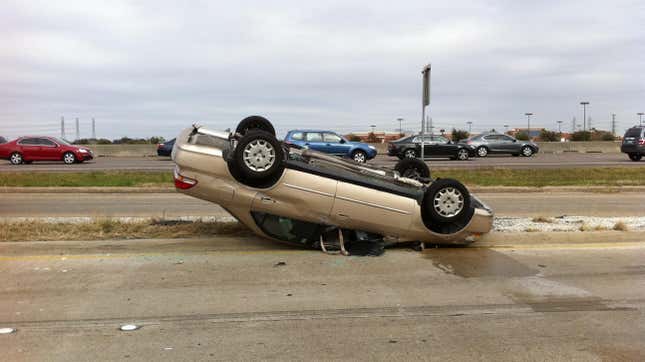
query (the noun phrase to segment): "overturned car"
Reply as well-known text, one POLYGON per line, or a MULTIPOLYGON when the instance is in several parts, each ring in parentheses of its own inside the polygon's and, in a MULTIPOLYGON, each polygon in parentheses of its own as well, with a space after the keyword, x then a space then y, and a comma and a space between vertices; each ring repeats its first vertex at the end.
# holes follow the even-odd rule
POLYGON ((384 239, 390 242, 408 242, 413 241, 436 244, 465 244, 475 241, 479 235, 491 230, 493 219, 493 211, 474 196, 458 181, 450 179, 432 179, 425 163, 415 159, 406 159, 399 162, 394 170, 368 166, 307 149, 298 149, 277 140, 273 126, 264 117, 250 116, 241 121, 234 132, 210 130, 199 126, 188 127, 177 138, 171 155, 176 165, 174 173, 175 186, 180 192, 218 204, 258 235, 285 242, 347 254, 360 246, 382 244, 384 239))

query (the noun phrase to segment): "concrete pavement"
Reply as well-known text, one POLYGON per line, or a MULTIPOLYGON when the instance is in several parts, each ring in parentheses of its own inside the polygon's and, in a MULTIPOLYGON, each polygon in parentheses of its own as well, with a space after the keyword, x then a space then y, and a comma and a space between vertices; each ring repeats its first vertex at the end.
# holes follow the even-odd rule
MULTIPOLYGON (((112 193, 7 193, 0 196, 0 217, 44 217, 87 216, 94 217, 127 216, 150 217, 208 216, 226 215, 225 211, 217 205, 177 193, 132 193, 128 194, 112 193)), ((476 195, 493 208, 498 216, 513 216, 522 217, 543 216, 550 217, 564 215, 604 216, 645 216, 645 193, 637 192, 604 193, 556 192, 505 193, 476 193, 476 195)))
POLYGON ((572 249, 537 245, 534 249, 488 248, 433 249, 422 253, 397 248, 378 258, 333 257, 314 251, 294 249, 254 237, 181 240, 15 243, 0 243, 0 290, 0 327, 18 328, 16 333, 0 336, 0 347, 6 360, 209 360, 302 359, 383 360, 642 360, 645 356, 645 287, 645 248, 641 245, 610 247, 589 245, 572 249), (132 322, 143 327, 133 332, 118 332, 119 325, 132 322))

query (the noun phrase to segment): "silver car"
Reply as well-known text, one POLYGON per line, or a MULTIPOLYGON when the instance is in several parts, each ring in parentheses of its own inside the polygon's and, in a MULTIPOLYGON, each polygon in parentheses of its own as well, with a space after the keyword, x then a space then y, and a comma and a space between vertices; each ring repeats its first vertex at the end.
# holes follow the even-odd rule
POLYGON ((485 157, 491 154, 510 154, 514 156, 520 156, 531 157, 539 151, 539 146, 535 143, 531 141, 526 141, 518 140, 508 135, 495 133, 490 133, 486 134, 481 134, 458 142, 465 144, 474 148, 478 157, 485 157))

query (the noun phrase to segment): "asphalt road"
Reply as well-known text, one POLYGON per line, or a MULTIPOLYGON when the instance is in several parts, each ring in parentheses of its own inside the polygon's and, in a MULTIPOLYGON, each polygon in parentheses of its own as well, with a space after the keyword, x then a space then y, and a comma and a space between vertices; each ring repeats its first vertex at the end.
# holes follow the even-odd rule
MULTIPOLYGON (((590 167, 645 167, 645 161, 637 162, 630 161, 626 155, 617 153, 564 153, 562 154, 538 154, 532 158, 505 156, 492 156, 485 158, 473 158, 467 161, 455 161, 444 159, 432 159, 427 161, 432 169, 451 168, 484 168, 493 167, 534 169, 547 168, 590 167)), ((36 162, 30 165, 13 166, 7 161, 0 161, 0 172, 31 171, 37 172, 90 171, 120 170, 129 171, 170 171, 174 166, 170 158, 144 157, 102 157, 82 164, 66 165, 61 162, 36 162)), ((384 155, 380 155, 369 163, 379 166, 384 166, 393 168, 398 159, 384 155)))
POLYGON ((404 249, 389 250, 383 257, 334 257, 314 251, 293 249, 255 237, 185 240, 0 243, 0 327, 17 328, 16 333, 0 335, 1 359, 13 361, 34 360, 82 361, 93 360, 382 360, 386 361, 407 360, 535 360, 600 361, 645 359, 645 248, 639 244, 628 246, 587 245, 570 249, 541 246, 517 248, 468 248, 432 249, 422 253, 404 249), (118 331, 120 324, 133 323, 142 328, 129 332, 118 331))
MULTIPOLYGON (((217 205, 177 193, 134 193, 130 194, 112 193, 20 193, 10 194, 0 194, 0 217, 43 217, 54 216, 58 217, 75 216, 106 217, 126 216, 149 217, 210 216, 227 215, 225 211, 217 205)), ((535 193, 480 193, 476 195, 492 207, 498 216, 516 216, 520 217, 573 215, 580 216, 645 216, 645 194, 633 192, 609 193, 555 192, 548 193, 537 192, 535 193)))

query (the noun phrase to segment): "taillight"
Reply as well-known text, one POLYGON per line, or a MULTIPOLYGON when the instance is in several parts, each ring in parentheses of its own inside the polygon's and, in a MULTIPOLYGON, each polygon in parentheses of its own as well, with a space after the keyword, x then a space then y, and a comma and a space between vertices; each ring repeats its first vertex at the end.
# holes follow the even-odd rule
POLYGON ((645 145, 645 138, 641 138, 640 140, 639 138, 639 145, 645 145))
POLYGON ((179 173, 179 168, 175 167, 173 174, 175 187, 179 189, 183 189, 183 190, 192 188, 193 187, 197 184, 197 180, 184 176, 179 173))
POLYGON ((473 142, 470 140, 469 139, 466 143, 469 145, 471 145, 473 142))
POLYGON ((163 147, 164 145, 165 144, 160 144, 162 143, 158 144, 158 149, 163 147))

